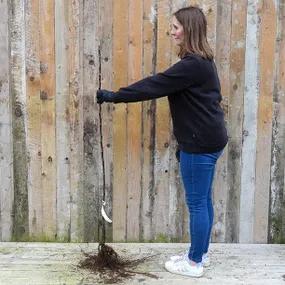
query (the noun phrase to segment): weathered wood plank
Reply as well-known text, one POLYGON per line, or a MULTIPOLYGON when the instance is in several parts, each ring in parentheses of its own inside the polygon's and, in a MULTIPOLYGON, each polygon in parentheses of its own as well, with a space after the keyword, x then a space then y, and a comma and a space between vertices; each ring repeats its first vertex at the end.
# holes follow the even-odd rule
POLYGON ((84 240, 93 241, 99 239, 99 219, 101 218, 99 208, 101 204, 100 197, 99 180, 100 176, 99 171, 101 162, 100 155, 99 114, 99 109, 95 101, 95 92, 98 87, 99 73, 99 61, 98 52, 99 48, 98 25, 99 1, 88 0, 83 2, 83 17, 84 21, 83 38, 83 103, 84 135, 84 163, 83 170, 84 218, 84 240))
MULTIPOLYGON (((114 241, 122 241, 126 240, 126 236, 127 194, 127 132, 126 125, 127 119, 126 104, 119 104, 114 106, 113 121, 113 161, 114 165, 113 196, 113 237, 114 241)), ((118 1, 114 0, 113 3, 113 55, 114 89, 116 90, 121 87, 127 85, 128 77, 126 70, 128 70, 128 12, 127 14, 129 2, 126 0, 118 1)))
POLYGON ((9 9, 9 28, 10 50, 10 73, 11 79, 10 84, 10 89, 12 100, 12 117, 13 139, 13 161, 18 162, 13 165, 14 174, 14 193, 13 216, 13 238, 18 240, 27 236, 28 232, 28 200, 27 177, 28 176, 27 165, 28 160, 27 155, 26 129, 27 127, 26 122, 27 114, 26 110, 25 75, 25 48, 24 29, 25 25, 24 18, 24 2, 15 0, 10 2, 9 9))
POLYGON ((259 71, 258 58, 258 42, 259 32, 258 9, 258 0, 248 0, 247 15, 247 28, 246 43, 245 66, 245 81, 244 104, 243 137, 242 157, 241 180, 240 207, 239 236, 239 241, 243 243, 253 242, 254 212, 254 194, 256 189, 255 184, 256 175, 255 171, 256 155, 257 126, 258 98, 259 94, 258 75, 259 71))
MULTIPOLYGON (((232 12, 232 0, 225 0, 223 1, 219 1, 216 8, 217 17, 216 24, 216 38, 215 45, 216 55, 215 60, 220 80, 221 87, 221 91, 223 99, 221 104, 224 110, 226 124, 229 120, 228 108, 228 104, 230 93, 230 59, 231 37, 231 29, 227 28, 231 26, 232 12)), ((218 242, 225 240, 226 230, 226 217, 227 209, 228 187, 228 175, 227 171, 228 163, 228 148, 225 148, 222 156, 220 157, 216 166, 216 172, 212 189, 213 193, 214 219, 212 234, 213 241, 218 242)), ((208 10, 213 8, 209 7, 208 10)))
POLYGON ((26 55, 26 79, 27 105, 28 118, 27 139, 29 155, 28 166, 28 185, 29 207, 29 233, 31 237, 36 236, 42 236, 43 232, 43 199, 41 191, 41 175, 42 171, 41 154, 41 106, 40 93, 41 89, 40 84, 40 45, 38 28, 39 26, 39 1, 27 1, 25 9, 25 19, 26 55))
POLYGON ((84 219, 83 212, 84 208, 83 193, 83 73, 83 38, 82 34, 83 26, 83 8, 81 0, 76 0, 74 1, 69 1, 69 6, 68 10, 69 14, 69 42, 68 47, 69 79, 69 105, 70 149, 70 204, 70 215, 71 219, 70 224, 70 241, 83 241, 84 237, 84 219))
POLYGON ((275 80, 273 98, 273 116, 272 147, 270 193, 270 198, 268 242, 283 243, 285 242, 285 226, 284 199, 285 195, 284 191, 285 167, 285 91, 285 28, 285 1, 279 1, 278 14, 277 37, 275 61, 275 80))
MULTIPOLYGON (((154 148, 155 106, 155 100, 150 101, 146 101, 142 103, 142 176, 141 197, 142 201, 140 221, 141 233, 140 240, 151 240, 152 238, 153 201, 154 197, 153 195, 154 171, 154 148)), ((155 68, 157 29, 157 9, 156 0, 144 0, 143 15, 143 70, 143 77, 149 76, 154 73, 155 68)))
POLYGON ((216 53, 216 40, 217 30, 216 32, 217 24, 217 5, 218 1, 214 0, 201 0, 200 2, 200 6, 202 9, 207 19, 207 35, 208 41, 214 53, 215 55, 216 53))
MULTIPOLYGON (((169 155, 169 219, 169 238, 173 241, 181 241, 183 237, 183 234, 187 234, 187 240, 189 240, 188 233, 188 229, 189 223, 188 218, 188 210, 185 203, 184 195, 184 191, 180 174, 179 165, 176 158, 177 142, 173 134, 173 130, 172 119, 170 122, 170 132, 169 155), (185 222, 188 226, 184 227, 184 212, 186 217, 185 222), (186 227, 186 231, 187 232, 183 233, 183 231, 186 227)), ((183 7, 187 6, 187 1, 181 0, 173 0, 171 10, 171 16, 169 20, 169 26, 168 30, 170 35, 171 28, 172 14, 183 7)), ((177 55, 179 49, 171 37, 171 64, 173 64, 180 60, 177 55)))
POLYGON ((68 107, 69 103, 69 73, 67 48, 69 43, 68 19, 70 6, 67 4, 71 1, 55 1, 55 49, 56 55, 55 59, 56 71, 56 149, 57 171, 56 175, 57 211, 56 219, 57 227, 57 239, 66 241, 70 240, 70 165, 69 161, 70 157, 69 136, 69 124, 70 120, 68 107))
POLYGON ((269 202, 270 180, 270 172, 271 156, 272 134, 273 93, 274 83, 274 70, 275 65, 274 61, 275 53, 276 26, 277 22, 276 15, 276 1, 274 0, 262 2, 260 14, 261 25, 260 28, 259 51, 259 59, 260 71, 259 80, 260 92, 258 100, 257 128, 256 167, 256 179, 255 194, 253 240, 254 242, 263 243, 267 243, 268 233, 268 220, 269 202))
POLYGON ((42 182, 43 216, 44 221, 43 226, 43 231, 48 239, 54 239, 56 236, 56 165, 55 114, 55 99, 56 97, 55 90, 55 34, 54 23, 55 19, 54 8, 55 0, 48 0, 46 1, 40 0, 40 4, 39 8, 40 12, 39 24, 40 32, 40 48, 41 74, 40 78, 41 92, 41 147, 42 169, 42 182))
MULTIPOLYGON (((128 132, 127 137, 127 166, 128 176, 127 189, 128 193, 127 200, 127 240, 131 241, 139 239, 140 227, 140 223, 138 222, 140 214, 141 190, 141 138, 142 140, 141 131, 141 115, 142 105, 139 101, 138 103, 130 103, 127 107, 127 128, 128 132)), ((128 60, 129 64, 128 69, 128 84, 138 81, 142 78, 142 35, 143 13, 143 2, 139 0, 133 0, 129 2, 129 45, 128 60)))
MULTIPOLYGON (((153 223, 154 236, 156 240, 163 239, 163 240, 168 239, 169 217, 169 156, 170 134, 170 117, 167 97, 164 97, 156 100, 155 137, 155 167, 154 171, 155 175, 154 188, 154 200, 153 223)), ((157 57, 156 72, 162 71, 170 66, 171 62, 171 42, 169 36, 169 26, 171 15, 171 10, 170 8, 171 4, 169 0, 162 0, 157 3, 158 7, 157 18, 158 23, 157 28, 158 35, 157 42, 157 57)))
POLYGON ((227 126, 229 138, 228 149, 228 192, 226 220, 226 231, 225 242, 238 242, 239 238, 240 203, 241 179, 241 165, 243 126, 243 103, 245 79, 245 49, 246 31, 247 9, 247 1, 245 0, 238 3, 233 0, 232 4, 230 54, 230 91, 228 101, 223 107, 226 111, 228 105, 228 115, 229 114, 227 126))
POLYGON ((2 1, 0 4, 0 60, 1 64, 0 71, 0 179, 1 183, 0 198, 0 241, 10 241, 12 234, 12 217, 13 195, 13 154, 12 150, 13 146, 12 137, 12 115, 11 100, 9 86, 10 81, 9 74, 9 40, 8 17, 9 13, 8 8, 8 1, 2 1))
MULTIPOLYGON (((101 44, 101 67, 102 65, 101 74, 101 82, 102 88, 110 90, 112 89, 113 78, 112 61, 113 53, 112 55, 113 35, 113 28, 111 23, 113 22, 113 1, 100 1, 99 18, 99 25, 101 32, 100 38, 101 44)), ((105 210, 108 216, 112 218, 112 207, 113 185, 113 106, 110 104, 103 104, 102 108, 103 124, 103 138, 105 166, 105 188, 106 186, 105 197, 106 205, 105 210)), ((112 242, 113 228, 112 224, 106 223, 105 222, 106 240, 112 242)))

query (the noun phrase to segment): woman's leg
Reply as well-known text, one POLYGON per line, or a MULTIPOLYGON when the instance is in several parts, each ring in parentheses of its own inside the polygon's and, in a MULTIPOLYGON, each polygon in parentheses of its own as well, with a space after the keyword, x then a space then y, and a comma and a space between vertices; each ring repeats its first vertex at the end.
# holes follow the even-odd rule
POLYGON ((215 171, 215 167, 214 166, 211 176, 211 184, 208 191, 207 205, 208 209, 209 223, 209 228, 205 242, 204 248, 203 250, 203 254, 208 252, 209 245, 210 241, 212 228, 213 224, 214 216, 214 210, 212 200, 212 186, 214 178, 215 171))
POLYGON ((184 184, 186 201, 190 214, 190 225, 191 245, 189 253, 189 259, 195 262, 201 262, 205 247, 208 237, 213 217, 209 216, 208 205, 209 190, 211 187, 213 178, 213 174, 216 162, 221 152, 212 154, 192 154, 181 152, 180 161, 180 165, 183 183, 184 184))

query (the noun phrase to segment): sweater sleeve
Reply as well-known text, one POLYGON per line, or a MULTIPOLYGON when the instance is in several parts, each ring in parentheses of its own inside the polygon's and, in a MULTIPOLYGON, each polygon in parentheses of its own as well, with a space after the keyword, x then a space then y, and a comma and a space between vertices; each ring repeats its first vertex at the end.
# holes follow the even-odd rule
POLYGON ((185 89, 195 83, 195 77, 197 77, 197 63, 195 58, 189 58, 184 60, 183 59, 178 62, 169 68, 165 71, 149 77, 147 77, 130 85, 126 87, 120 88, 114 95, 114 103, 118 103, 125 102, 123 103, 143 101, 154 99, 170 95, 176 93, 185 89))

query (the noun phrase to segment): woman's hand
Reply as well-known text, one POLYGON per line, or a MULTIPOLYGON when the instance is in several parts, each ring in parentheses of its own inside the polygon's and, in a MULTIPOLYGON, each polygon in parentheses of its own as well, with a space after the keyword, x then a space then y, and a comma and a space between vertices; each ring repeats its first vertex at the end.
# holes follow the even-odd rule
POLYGON ((102 90, 97 90, 97 94, 96 96, 98 105, 99 104, 101 104, 105 102, 115 102, 113 101, 114 99, 114 94, 116 94, 112 91, 104 90, 104 89, 102 90))

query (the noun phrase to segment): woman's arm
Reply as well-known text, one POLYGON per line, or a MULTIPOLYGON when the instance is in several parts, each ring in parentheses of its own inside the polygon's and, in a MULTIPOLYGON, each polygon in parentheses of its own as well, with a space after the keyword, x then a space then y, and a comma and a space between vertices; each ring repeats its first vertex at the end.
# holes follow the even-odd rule
POLYGON ((195 79, 197 72, 197 63, 195 58, 191 57, 184 60, 181 60, 163 72, 143 79, 132 84, 126 87, 120 88, 117 92, 113 92, 105 90, 100 91, 105 92, 104 97, 106 97, 104 101, 118 103, 124 102, 125 103, 142 101, 154 99, 169 95, 181 91, 195 83, 195 79))

